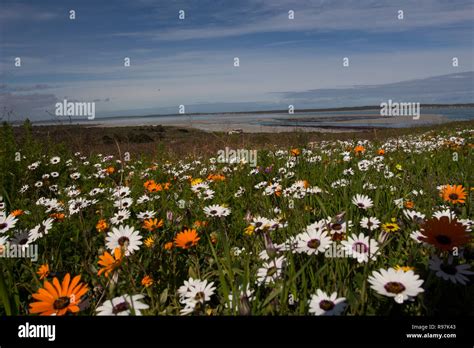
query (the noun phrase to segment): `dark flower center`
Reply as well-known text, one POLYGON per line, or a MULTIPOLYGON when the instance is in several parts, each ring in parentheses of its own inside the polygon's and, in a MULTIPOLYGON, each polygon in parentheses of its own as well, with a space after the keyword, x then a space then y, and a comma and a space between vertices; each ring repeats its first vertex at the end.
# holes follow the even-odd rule
POLYGON ((195 300, 198 301, 203 301, 205 299, 205 295, 204 292, 198 292, 195 296, 195 300))
POLYGON ((217 214, 217 211, 216 210, 212 210, 209 212, 213 215, 217 214))
POLYGON ((451 193, 449 196, 450 199, 453 200, 457 200, 459 198, 458 194, 454 193, 451 193))
POLYGON ((70 300, 69 297, 65 296, 63 296, 54 301, 53 305, 54 309, 59 310, 66 308, 70 304, 70 300))
POLYGON ((344 239, 344 233, 340 232, 342 233, 334 233, 331 238, 333 242, 334 241, 340 241, 344 239))
POLYGON ((366 206, 361 202, 360 201, 357 205, 358 207, 363 208, 366 206))
POLYGON ((269 268, 268 268, 267 272, 267 276, 271 276, 270 277, 274 275, 277 271, 277 267, 273 266, 269 268))
POLYGON ((185 248, 189 248, 193 245, 193 241, 189 241, 187 242, 186 242, 184 246, 185 248))
POLYGON ((405 290, 405 286, 402 284, 398 282, 388 282, 384 287, 387 292, 391 293, 398 294, 404 291, 405 290))
POLYGON ((118 314, 119 313, 127 310, 130 309, 130 306, 128 302, 123 302, 113 307, 112 313, 114 314, 118 314))
POLYGON ((335 306, 334 302, 327 300, 322 300, 319 304, 320 308, 326 311, 332 310, 335 306))
POLYGON ((124 236, 123 236, 118 239, 118 243, 120 246, 124 246, 126 244, 124 243, 129 243, 129 238, 124 236))
POLYGON ((368 246, 365 244, 361 242, 356 242, 355 244, 354 242, 352 249, 357 252, 362 253, 367 253, 368 251, 368 246))
POLYGON ((18 243, 19 245, 23 245, 27 244, 28 240, 28 238, 25 238, 21 239, 18 243))
POLYGON ((7 223, 1 223, 0 225, 0 229, 3 229, 9 226, 8 225, 7 223))
POLYGON ((450 275, 455 275, 457 272, 457 270, 455 266, 448 264, 441 264, 440 267, 441 270, 446 273, 450 275))
POLYGON ((331 225, 331 229, 333 230, 337 230, 337 231, 342 229, 342 224, 336 223, 335 223, 331 225))
POLYGON ((451 242, 451 238, 445 235, 437 235, 435 238, 438 243, 444 245, 449 245, 451 242))
POLYGON ((321 245, 320 240, 316 239, 313 239, 307 242, 307 246, 312 249, 316 249, 321 245))

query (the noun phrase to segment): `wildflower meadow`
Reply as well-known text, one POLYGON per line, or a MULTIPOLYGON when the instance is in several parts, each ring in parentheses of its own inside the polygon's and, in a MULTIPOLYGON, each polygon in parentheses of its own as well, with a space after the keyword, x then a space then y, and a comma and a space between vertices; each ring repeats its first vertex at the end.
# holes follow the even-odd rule
POLYGON ((46 147, 27 134, 21 142, 14 138, 11 127, 5 124, 2 129, 0 227, 0 314, 5 315, 258 315, 403 315, 474 314, 472 225, 473 187, 473 129, 462 125, 442 130, 431 130, 380 140, 341 140, 310 142, 304 146, 258 150, 253 164, 243 158, 220 160, 215 156, 185 157, 138 155, 128 156, 119 147, 115 153, 74 153, 63 143, 46 147))

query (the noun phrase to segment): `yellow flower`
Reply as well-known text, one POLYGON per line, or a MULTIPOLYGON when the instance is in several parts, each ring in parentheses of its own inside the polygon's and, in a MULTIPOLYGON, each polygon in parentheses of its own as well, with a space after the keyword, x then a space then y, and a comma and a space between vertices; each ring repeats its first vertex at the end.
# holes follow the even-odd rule
POLYGON ((395 167, 397 170, 402 171, 403 169, 401 164, 397 164, 395 167))
POLYGON ((203 182, 204 181, 200 178, 195 178, 197 179, 193 179, 191 182, 191 186, 194 186, 198 184, 203 182))
POLYGON ((408 266, 403 266, 397 265, 393 268, 398 271, 399 270, 404 270, 402 271, 407 272, 411 270, 414 271, 415 269, 414 267, 408 266))
POLYGON ((253 225, 250 225, 244 229, 244 232, 245 234, 251 236, 249 235, 253 235, 255 228, 253 225))
POLYGON ((398 224, 394 223, 386 223, 382 225, 382 229, 386 232, 395 232, 399 230, 400 228, 398 224))
POLYGON ((149 248, 153 247, 155 240, 154 242, 154 238, 155 237, 151 236, 147 238, 146 238, 144 242, 145 246, 149 248))

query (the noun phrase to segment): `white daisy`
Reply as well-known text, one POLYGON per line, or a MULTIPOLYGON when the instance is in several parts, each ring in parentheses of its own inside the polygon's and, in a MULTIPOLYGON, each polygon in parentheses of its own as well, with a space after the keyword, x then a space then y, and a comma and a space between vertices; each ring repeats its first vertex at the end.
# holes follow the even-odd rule
POLYGON ((80 178, 81 177, 81 173, 77 172, 73 172, 75 173, 70 174, 70 178, 74 180, 76 180, 80 178))
POLYGON ((229 215, 231 211, 230 209, 220 205, 211 205, 204 208, 204 213, 209 217, 218 217, 227 216, 229 215))
POLYGON ((60 161, 60 157, 56 156, 54 158, 53 156, 50 160, 50 163, 53 164, 58 164, 60 161))
POLYGON ((315 315, 323 315, 328 316, 341 314, 344 310, 346 306, 346 299, 342 297, 337 299, 337 293, 335 292, 330 295, 330 296, 326 293, 319 289, 317 289, 316 294, 313 294, 309 302, 310 307, 308 312, 315 315))
POLYGON ((31 242, 33 242, 47 234, 52 227, 54 219, 48 218, 37 225, 31 230, 29 232, 29 238, 31 242))
POLYGON ((356 258, 359 263, 366 262, 370 259, 375 261, 378 250, 378 243, 374 240, 366 236, 362 232, 358 235, 352 235, 348 237, 348 239, 341 242, 345 250, 346 254, 352 256, 350 257, 356 258))
POLYGON ((13 215, 11 214, 7 216, 4 215, 6 214, 0 214, 0 233, 5 233, 15 226, 17 222, 17 218, 13 215))
POLYGON ((114 215, 110 220, 111 224, 116 225, 122 223, 130 218, 130 211, 126 209, 122 209, 115 213, 114 215))
POLYGON ((396 270, 392 268, 387 269, 389 270, 381 269, 378 271, 374 271, 368 279, 372 289, 382 295, 394 298, 395 302, 400 303, 400 304, 407 300, 417 296, 417 295, 425 290, 420 286, 423 284, 423 280, 411 270, 406 272, 402 270, 396 270))
POLYGON ((141 212, 137 214, 137 218, 140 220, 145 220, 153 218, 156 214, 156 212, 155 211, 151 211, 147 210, 148 211, 141 212))
POLYGON ((358 207, 358 208, 366 210, 372 207, 373 207, 373 203, 372 199, 365 195, 357 194, 352 198, 352 203, 358 207))
POLYGON ((411 238, 416 242, 421 244, 428 245, 423 239, 427 237, 426 236, 422 234, 419 230, 417 230, 410 233, 410 238, 411 238))
POLYGON ((213 282, 208 283, 207 280, 202 281, 202 280, 190 278, 188 281, 184 281, 184 285, 183 285, 178 289, 178 293, 180 298, 180 302, 185 305, 185 308, 181 310, 181 314, 184 315, 192 313, 196 308, 198 304, 202 305, 210 300, 216 289, 213 282))
POLYGON ((406 218, 415 222, 420 223, 425 219, 425 214, 412 210, 405 209, 403 212, 406 218))
POLYGON ((125 209, 130 208, 133 204, 133 199, 128 197, 127 198, 123 198, 115 201, 114 203, 114 207, 121 209, 125 209))
POLYGON ((367 229, 370 231, 376 230, 379 226, 380 225, 380 221, 378 218, 374 217, 363 217, 360 222, 360 226, 363 228, 367 229))
POLYGON ((468 276, 473 275, 474 272, 470 271, 471 266, 468 264, 463 264, 453 265, 453 259, 452 255, 450 255, 447 263, 444 263, 438 256, 434 255, 429 259, 429 268, 437 273, 435 275, 445 280, 448 280, 455 284, 458 283, 465 285, 469 280, 468 276))
POLYGON ((108 233, 106 239, 106 246, 109 250, 113 251, 118 247, 122 248, 123 246, 125 249, 125 255, 128 256, 139 250, 139 246, 143 243, 141 242, 142 237, 137 230, 136 232, 133 227, 121 225, 117 228, 114 227, 111 232, 108 233))
POLYGON ((129 196, 131 192, 129 187, 124 186, 120 186, 120 187, 115 188, 113 192, 113 197, 118 198, 124 198, 129 196))
POLYGON ((145 297, 141 293, 136 295, 125 295, 114 298, 112 300, 106 301, 100 306, 97 309, 97 316, 126 316, 134 314, 138 316, 142 316, 141 310, 147 309, 150 307, 146 304, 139 301, 145 297))
POLYGON ((315 255, 319 253, 324 253, 325 250, 329 248, 332 243, 331 237, 328 236, 327 232, 323 229, 311 228, 307 228, 306 231, 296 236, 296 246, 295 251, 298 253, 305 253, 308 255, 315 255))
POLYGON ((282 274, 283 267, 285 266, 286 260, 284 256, 280 256, 280 257, 269 261, 264 263, 261 268, 258 269, 257 274, 257 283, 261 285, 263 284, 266 285, 274 282, 280 278, 282 274))
POLYGON ((100 188, 93 188, 89 193, 90 196, 95 196, 104 192, 104 189, 100 188))

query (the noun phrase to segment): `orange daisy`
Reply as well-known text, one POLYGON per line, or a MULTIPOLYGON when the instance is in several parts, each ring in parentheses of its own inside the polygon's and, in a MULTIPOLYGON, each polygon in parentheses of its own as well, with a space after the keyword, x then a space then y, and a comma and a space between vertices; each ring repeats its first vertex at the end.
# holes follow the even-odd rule
POLYGON ((52 218, 57 221, 63 221, 65 217, 65 214, 63 213, 51 213, 53 214, 48 215, 52 218))
POLYGON ((356 155, 364 153, 366 151, 365 147, 361 145, 357 145, 354 149, 354 152, 356 155))
POLYGON ((54 277, 52 284, 46 280, 44 282, 44 286, 31 296, 38 301, 31 303, 29 312, 32 314, 39 314, 43 316, 55 315, 60 316, 64 315, 68 312, 77 313, 80 309, 78 305, 81 301, 82 296, 87 293, 88 289, 87 284, 79 283, 81 276, 76 276, 70 282, 70 275, 69 273, 65 275, 61 285, 58 279, 54 277))
POLYGON ((164 249, 167 250, 171 250, 173 246, 173 242, 167 242, 166 244, 165 242, 164 249))
POLYGON ((188 249, 196 245, 200 239, 200 236, 199 238, 195 229, 185 229, 185 230, 177 234, 174 240, 174 242, 176 246, 184 249, 188 249))
POLYGON ((100 219, 96 225, 96 228, 98 232, 103 232, 108 229, 108 225, 105 219, 100 219))
POLYGON ((193 228, 194 227, 198 229, 202 227, 202 228, 207 226, 209 222, 205 221, 196 220, 193 224, 193 228))
POLYGON ((151 286, 153 284, 154 280, 148 275, 146 275, 146 277, 145 275, 141 281, 141 284, 145 287, 147 288, 151 286))
POLYGON ((103 267, 97 272, 99 276, 103 273, 105 272, 105 277, 108 277, 110 273, 119 267, 122 261, 123 256, 121 248, 117 247, 114 251, 113 257, 110 253, 106 252, 102 255, 99 258, 98 264, 103 267))
POLYGON ((454 247, 459 247, 469 243, 471 237, 466 231, 466 227, 455 219, 450 219, 444 216, 439 219, 434 218, 427 220, 421 227, 421 232, 423 236, 418 238, 444 251, 452 251, 454 247))
POLYGON ((148 191, 152 193, 162 191, 162 189, 163 189, 161 184, 154 183, 154 184, 149 185, 147 188, 148 191))
POLYGON ((151 232, 163 226, 163 219, 159 220, 155 218, 155 219, 150 218, 150 219, 145 220, 143 224, 143 228, 151 232))
POLYGON ((223 181, 225 180, 225 176, 221 174, 209 174, 207 178, 208 180, 213 181, 223 181))
POLYGON ((150 187, 157 184, 156 183, 154 180, 147 180, 143 185, 145 188, 146 189, 148 190, 149 188, 150 187))
POLYGON ((381 156, 385 155, 385 150, 383 149, 379 149, 377 152, 377 154, 381 156))
POLYGON ((300 149, 296 148, 290 150, 290 154, 294 157, 296 157, 300 155, 301 153, 300 149))
POLYGON ((44 264, 40 266, 40 267, 36 273, 40 276, 40 280, 42 280, 48 276, 50 272, 49 270, 49 266, 48 264, 44 264))
POLYGON ((464 202, 465 204, 466 192, 462 185, 445 185, 442 189, 440 195, 443 199, 443 200, 454 204, 459 203, 463 204, 464 202))
POLYGON ((11 213, 11 216, 12 214, 15 218, 16 217, 20 216, 24 214, 24 210, 20 209, 15 209, 17 210, 13 210, 11 213))

